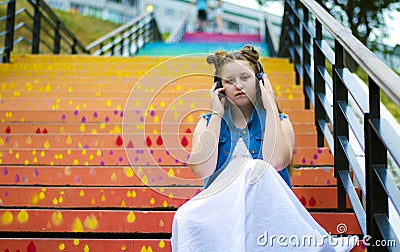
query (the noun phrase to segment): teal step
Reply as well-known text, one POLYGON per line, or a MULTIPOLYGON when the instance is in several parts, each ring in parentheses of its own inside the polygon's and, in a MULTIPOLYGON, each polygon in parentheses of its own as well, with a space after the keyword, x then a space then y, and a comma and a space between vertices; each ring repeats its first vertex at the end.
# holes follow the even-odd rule
POLYGON ((248 43, 244 42, 232 43, 197 43, 193 42, 187 43, 173 43, 169 44, 162 42, 152 42, 147 44, 138 52, 137 56, 177 56, 199 54, 212 54, 219 50, 223 49, 228 51, 239 50, 245 45, 251 44, 257 48, 260 53, 261 57, 268 57, 269 55, 268 49, 266 43, 248 43))

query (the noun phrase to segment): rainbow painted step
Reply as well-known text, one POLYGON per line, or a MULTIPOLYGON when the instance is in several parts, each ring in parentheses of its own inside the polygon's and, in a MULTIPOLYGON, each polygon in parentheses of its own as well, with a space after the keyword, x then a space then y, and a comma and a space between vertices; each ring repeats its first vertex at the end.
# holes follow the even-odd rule
MULTIPOLYGON (((112 148, 96 149, 87 149, 83 145, 81 149, 69 149, 68 147, 61 149, 52 149, 44 147, 40 149, 22 149, 3 151, 1 153, 0 162, 4 165, 58 165, 67 166, 65 165, 76 166, 80 165, 89 166, 126 166, 130 165, 141 166, 153 166, 158 165, 162 166, 183 165, 187 164, 189 156, 189 152, 182 151, 182 148, 176 149, 172 148, 167 150, 163 148, 157 148, 150 146, 147 148, 136 148, 116 149, 112 148)), ((321 148, 309 147, 300 147, 294 150, 293 159, 294 165, 315 166, 331 165, 334 160, 328 147, 321 148)))
MULTIPOLYGON (((97 239, 42 239, 38 238, 28 239, 4 239, 0 238, 0 250, 5 251, 25 251, 29 252, 44 251, 85 251, 83 252, 92 251, 127 251, 150 252, 162 252, 171 251, 171 245, 169 240, 165 239, 97 239)), ((352 252, 366 252, 366 246, 361 242, 350 251, 352 252)))
MULTIPOLYGON (((3 232, 18 232, 22 230, 26 232, 44 233, 55 232, 71 233, 84 232, 92 233, 129 234, 141 233, 145 234, 152 233, 160 233, 169 234, 171 230, 174 211, 149 211, 127 210, 79 210, 79 211, 64 209, 0 209, 0 214, 1 218, 0 227, 3 232)), ((360 234, 361 232, 354 213, 335 213, 313 212, 311 214, 318 223, 325 228, 328 233, 337 234, 341 231, 336 229, 339 224, 346 224, 347 230, 341 234, 360 234)))
MULTIPOLYGON (((105 134, 121 134, 122 130, 122 124, 112 122, 105 124, 93 123, 67 122, 62 124, 55 122, 43 123, 45 122, 35 122, 31 124, 23 122, 15 122, 7 124, 5 123, 0 124, 0 134, 79 134, 87 133, 86 134, 94 133, 105 134)), ((179 124, 175 123, 166 123, 162 124, 158 123, 148 123, 141 125, 133 122, 129 123, 126 123, 127 128, 132 129, 131 134, 140 133, 150 133, 155 134, 172 132, 179 133, 189 133, 193 132, 197 122, 190 123, 184 122, 179 124)), ((314 124, 301 122, 301 123, 292 122, 295 133, 315 133, 316 129, 314 124)))
MULTIPOLYGON (((79 98, 71 98, 72 92, 66 97, 60 99, 59 92, 57 97, 51 96, 53 97, 34 98, 30 97, 20 98, 22 97, 3 98, 0 104, 0 109, 14 109, 35 110, 39 109, 48 110, 64 109, 79 110, 93 110, 97 109, 102 110, 107 109, 111 109, 119 107, 126 110, 130 110, 141 109, 139 110, 153 109, 157 110, 164 109, 173 109, 173 105, 177 110, 191 108, 209 108, 209 103, 210 105, 208 90, 206 95, 205 92, 199 93, 194 93, 191 95, 188 93, 181 95, 174 92, 168 93, 169 98, 165 98, 157 96, 155 97, 143 98, 142 94, 134 94, 136 95, 131 97, 139 96, 141 98, 136 98, 134 102, 134 107, 124 107, 129 97, 119 98, 110 98, 110 93, 100 94, 103 96, 107 96, 107 98, 94 98, 97 93, 87 94, 91 97, 79 98), (199 96, 207 96, 201 99, 199 96)), ((277 99, 280 108, 281 107, 285 110, 294 110, 300 108, 304 103, 301 95, 294 96, 294 93, 279 93, 277 99)), ((81 95, 80 91, 78 95, 79 97, 81 95)))
MULTIPOLYGON (((149 147, 153 146, 169 148, 183 148, 190 150, 193 136, 192 132, 187 132, 183 133, 168 133, 162 134, 158 133, 148 134, 140 133, 132 134, 128 133, 120 134, 84 134, 80 133, 74 134, 18 134, 0 134, 0 150, 7 150, 12 149, 14 150, 30 148, 34 149, 38 149, 46 147, 49 148, 61 149, 66 147, 72 149, 81 149, 84 145, 86 149, 101 148, 118 148, 149 147)), ((302 147, 313 147, 317 141, 317 137, 316 133, 297 133, 296 136, 295 148, 302 147)))
MULTIPOLYGON (((158 187, 169 186, 192 186, 199 187, 203 186, 203 180, 196 178, 191 170, 186 166, 103 166, 44 166, 34 166, 36 165, 22 166, 8 165, 0 168, 0 176, 2 185, 13 186, 33 186, 33 185, 46 187, 51 186, 90 186, 94 187, 105 186, 121 186, 125 187, 144 186, 154 186, 158 187)), ((332 167, 310 167, 306 168, 294 168, 291 176, 291 180, 294 187, 321 186, 336 186, 336 179, 334 176, 332 167)))
POLYGON ((0 251, 25 251, 29 252, 52 251, 81 251, 85 252, 94 251, 127 251, 150 252, 166 252, 171 251, 171 247, 169 239, 83 239, 79 238, 61 239, 50 238, 41 239, 36 238, 30 239, 12 238, 8 239, 0 238, 0 251))
MULTIPOLYGON (((111 208, 158 209, 175 209, 179 207, 202 190, 202 187, 186 187, 182 186, 176 187, 115 187, 44 187, 40 188, 35 186, 20 186, 6 187, 0 186, 0 195, 4 195, 0 200, 3 207, 17 208, 22 207, 45 208, 58 208, 79 209, 86 208, 107 209, 111 208)), ((304 206, 309 209, 337 209, 337 191, 336 187, 314 187, 310 188, 302 187, 294 187, 293 191, 304 206)), ((349 200, 346 207, 351 208, 349 200)))
MULTIPOLYGON (((0 110, 0 119, 2 123, 17 122, 57 122, 68 123, 72 122, 77 123, 108 123, 112 122, 121 124, 124 119, 127 122, 147 123, 182 122, 192 123, 197 121, 202 114, 210 111, 207 109, 195 109, 193 110, 189 108, 185 111, 171 110, 150 110, 142 111, 138 109, 129 114, 129 111, 117 110, 52 110, 48 111, 38 110, 30 110, 32 111, 7 109, 8 110, 0 110)), ((285 113, 289 115, 291 121, 295 123, 300 122, 308 122, 315 117, 312 110, 286 110, 285 113)))

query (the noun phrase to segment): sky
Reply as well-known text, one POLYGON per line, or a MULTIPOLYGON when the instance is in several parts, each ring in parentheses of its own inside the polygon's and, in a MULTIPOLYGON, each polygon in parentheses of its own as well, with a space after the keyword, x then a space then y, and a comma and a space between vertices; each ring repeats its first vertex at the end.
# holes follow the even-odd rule
MULTIPOLYGON (((393 18, 394 19, 391 19, 387 17, 386 19, 386 23, 388 31, 390 38, 389 38, 384 41, 387 45, 394 46, 397 44, 400 44, 400 12, 392 12, 391 14, 393 18)), ((256 0, 245 0, 247 1, 239 0, 223 0, 226 2, 230 2, 239 5, 256 9, 259 9, 259 6, 256 0)), ((275 13, 277 12, 280 16, 283 10, 281 9, 283 8, 279 8, 279 4, 272 2, 266 4, 268 8, 266 8, 268 12, 275 13)))

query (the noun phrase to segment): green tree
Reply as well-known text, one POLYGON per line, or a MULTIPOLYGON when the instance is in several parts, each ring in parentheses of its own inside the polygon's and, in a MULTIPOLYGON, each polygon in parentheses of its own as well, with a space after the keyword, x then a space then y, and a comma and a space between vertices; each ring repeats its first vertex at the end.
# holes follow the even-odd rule
POLYGON ((400 11, 400 2, 392 0, 323 0, 323 2, 329 10, 332 15, 344 25, 350 28, 352 34, 364 44, 372 49, 377 43, 382 43, 382 39, 388 36, 385 22, 384 15, 387 14, 386 10, 390 11, 395 10, 400 11), (377 31, 379 30, 382 34, 375 34, 371 37, 373 31, 377 31))
MULTIPOLYGON (((317 0, 318 2, 322 2, 331 14, 336 19, 351 30, 352 34, 365 45, 372 50, 377 49, 377 45, 382 44, 382 39, 388 36, 384 17, 387 13, 386 10, 391 11, 395 10, 400 12, 400 2, 395 0, 317 0), (373 31, 379 31, 379 34, 374 34, 373 31)), ((356 70, 357 66, 347 57, 346 57, 349 69, 356 70)), ((261 6, 269 0, 257 0, 261 6)))

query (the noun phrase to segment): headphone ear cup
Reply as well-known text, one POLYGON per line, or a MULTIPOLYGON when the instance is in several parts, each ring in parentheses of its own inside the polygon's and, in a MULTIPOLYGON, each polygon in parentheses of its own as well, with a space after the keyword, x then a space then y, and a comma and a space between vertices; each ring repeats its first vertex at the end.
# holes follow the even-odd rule
POLYGON ((215 75, 214 78, 214 83, 218 84, 217 85, 217 88, 222 88, 222 83, 220 77, 219 77, 215 75))
POLYGON ((258 61, 259 73, 256 74, 256 76, 258 80, 262 80, 264 72, 264 69, 260 61, 258 61))

